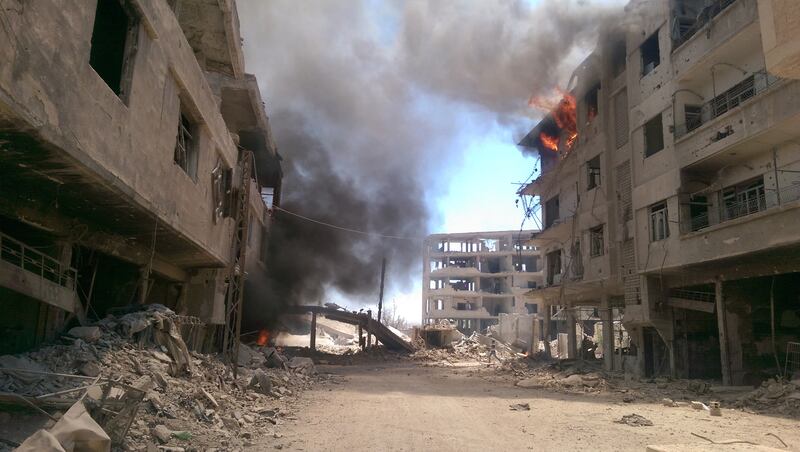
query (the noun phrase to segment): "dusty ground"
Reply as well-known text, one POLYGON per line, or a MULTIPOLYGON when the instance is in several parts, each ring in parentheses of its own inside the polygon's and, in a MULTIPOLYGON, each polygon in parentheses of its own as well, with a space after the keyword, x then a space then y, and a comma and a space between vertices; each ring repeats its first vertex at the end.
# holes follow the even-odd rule
POLYGON ((319 366, 319 370, 341 376, 341 384, 317 388, 303 394, 296 404, 294 418, 281 427, 282 437, 259 440, 249 450, 264 450, 268 448, 313 451, 395 450, 400 451, 526 450, 549 451, 580 450, 626 450, 643 451, 647 444, 709 444, 692 432, 715 440, 738 439, 786 450, 777 438, 765 434, 774 433, 788 444, 790 450, 800 450, 800 422, 790 419, 751 414, 723 408, 723 417, 710 417, 706 411, 697 411, 687 407, 667 407, 651 402, 624 403, 620 393, 582 394, 563 394, 544 389, 525 389, 514 386, 512 379, 498 379, 494 370, 467 365, 460 367, 432 367, 404 361, 400 362, 343 366, 319 366), (652 421, 655 425, 636 427, 613 422, 633 412, 652 421), (530 403, 531 411, 511 411, 509 404, 530 403))

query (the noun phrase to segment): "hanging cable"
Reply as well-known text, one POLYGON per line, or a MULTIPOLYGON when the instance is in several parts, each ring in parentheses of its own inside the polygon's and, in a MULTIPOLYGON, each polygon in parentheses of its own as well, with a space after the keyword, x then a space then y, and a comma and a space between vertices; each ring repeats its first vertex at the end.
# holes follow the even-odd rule
POLYGON ((416 241, 424 241, 424 238, 418 237, 399 236, 393 235, 387 235, 378 233, 362 231, 354 229, 339 226, 317 220, 289 211, 284 208, 273 205, 273 209, 278 210, 301 219, 314 223, 335 229, 358 234, 378 237, 392 239, 416 241))

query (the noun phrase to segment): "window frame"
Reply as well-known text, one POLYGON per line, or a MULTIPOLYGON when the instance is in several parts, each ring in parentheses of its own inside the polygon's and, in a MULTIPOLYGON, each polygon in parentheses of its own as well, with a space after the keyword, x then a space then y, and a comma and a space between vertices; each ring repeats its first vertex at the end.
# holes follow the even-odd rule
POLYGON ((596 257, 603 256, 605 253, 604 228, 604 224, 602 224, 589 229, 590 257, 596 257))
POLYGON ((667 239, 670 235, 669 224, 669 219, 668 202, 665 200, 654 204, 649 207, 650 243, 667 239))
POLYGON ((180 105, 175 145, 173 153, 173 162, 190 178, 197 184, 197 179, 200 157, 200 144, 201 126, 187 110, 184 106, 185 105, 181 100, 180 105), (187 144, 187 135, 189 139, 187 144))
MULTIPOLYGON (((131 5, 129 0, 98 0, 95 9, 94 23, 91 30, 88 62, 92 70, 117 97, 127 106, 129 101, 135 61, 139 45, 141 18, 136 9, 131 5), (104 71, 91 62, 96 56, 94 43, 97 30, 98 13, 103 1, 119 3, 120 8, 127 18, 127 27, 122 45, 122 60, 119 69, 119 79, 118 86, 112 86, 107 79, 108 75, 100 74, 104 71)), ((108 38, 107 35, 98 39, 108 38)))
POLYGON ((653 72, 661 64, 661 54, 659 34, 660 30, 659 29, 645 39, 639 47, 640 55, 640 63, 641 69, 640 74, 642 78, 653 72), (647 50, 651 51, 655 51, 656 58, 650 59, 645 57, 647 50), (648 65, 653 62, 653 66, 648 71, 648 65))
POLYGON ((602 178, 601 155, 599 154, 594 157, 586 161, 587 183, 587 191, 588 191, 601 186, 602 182, 602 178), (592 165, 596 163, 596 167, 592 165))
POLYGON ((661 111, 643 124, 642 128, 643 134, 644 148, 643 152, 645 158, 651 157, 661 151, 666 147, 664 130, 663 129, 663 115, 661 111), (658 140, 661 146, 656 149, 654 145, 651 150, 651 144, 655 138, 648 139, 649 133, 648 135, 648 130, 654 131, 657 130, 660 135, 660 140, 658 140), (658 129, 653 124, 656 119, 658 122, 658 129))

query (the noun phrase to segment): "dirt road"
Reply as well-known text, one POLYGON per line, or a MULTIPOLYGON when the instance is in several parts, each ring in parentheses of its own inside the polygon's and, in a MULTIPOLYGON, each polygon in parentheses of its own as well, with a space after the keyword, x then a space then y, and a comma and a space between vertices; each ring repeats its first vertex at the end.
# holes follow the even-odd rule
POLYGON ((254 445, 252 450, 273 449, 315 451, 405 451, 526 450, 549 451, 582 450, 620 450, 643 451, 648 444, 709 444, 691 433, 696 433, 714 440, 739 439, 785 450, 778 439, 764 434, 775 433, 794 450, 800 450, 800 422, 776 417, 759 416, 732 410, 723 410, 723 417, 710 417, 707 412, 683 407, 666 407, 653 403, 623 403, 621 394, 561 394, 543 390, 517 388, 507 379, 499 380, 485 368, 468 367, 458 368, 425 367, 406 362, 387 365, 321 366, 319 370, 343 376, 342 383, 305 393, 297 404, 293 418, 281 430, 283 437, 254 445), (655 425, 635 427, 613 422, 633 412, 652 421, 655 425), (530 403, 531 411, 511 411, 509 404, 530 403))

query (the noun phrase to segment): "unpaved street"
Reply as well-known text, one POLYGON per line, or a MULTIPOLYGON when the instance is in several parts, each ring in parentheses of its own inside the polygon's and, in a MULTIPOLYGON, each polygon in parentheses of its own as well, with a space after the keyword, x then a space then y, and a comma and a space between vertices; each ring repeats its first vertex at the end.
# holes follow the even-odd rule
POLYGON ((785 450, 777 438, 765 434, 770 432, 776 434, 794 450, 800 450, 800 424, 795 420, 751 414, 725 409, 722 417, 710 417, 707 412, 693 410, 688 407, 665 407, 655 403, 623 403, 621 394, 562 394, 546 390, 517 388, 510 380, 498 379, 495 373, 483 367, 427 367, 407 362, 392 364, 341 366, 320 366, 320 371, 342 376, 340 385, 327 385, 303 394, 296 408, 296 420, 289 420, 282 430, 283 437, 254 445, 253 450, 276 447, 285 450, 321 451, 388 450, 408 451, 423 450, 447 451, 452 450, 526 450, 549 451, 580 450, 622 450, 643 451, 648 444, 690 444, 696 447, 707 442, 690 434, 695 433, 715 440, 738 439, 785 450), (634 427, 613 422, 632 412, 641 415, 654 422, 653 426, 634 427), (511 411, 509 404, 530 403, 531 411, 511 411))

